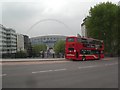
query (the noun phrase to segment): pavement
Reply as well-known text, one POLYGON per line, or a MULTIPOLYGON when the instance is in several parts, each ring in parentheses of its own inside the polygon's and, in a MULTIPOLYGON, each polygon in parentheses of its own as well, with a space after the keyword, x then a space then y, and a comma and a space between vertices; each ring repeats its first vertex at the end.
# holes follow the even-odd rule
POLYGON ((0 62, 26 62, 39 61, 58 61, 65 60, 65 58, 22 58, 18 59, 0 59, 0 62))
MULTIPOLYGON (((62 58, 17 58, 15 59, 0 59, 0 62, 4 62, 2 63, 7 62, 28 62, 41 61, 63 61, 68 59, 62 58)), ((107 57, 102 59, 100 60, 106 60, 113 59, 111 57, 107 57)))
MULTIPOLYGON (((105 58, 104 60, 100 60, 82 61, 64 61, 66 60, 60 61, 50 61, 52 63, 44 63, 44 64, 40 62, 39 63, 37 62, 29 64, 30 62, 26 65, 27 64, 22 64, 16 65, 18 64, 12 65, 2 65, 2 74, 0 75, 0 79, 2 76, 2 87, 5 88, 118 88, 118 59, 116 58, 105 58)), ((44 61, 47 62, 49 62, 48 61, 44 61)))

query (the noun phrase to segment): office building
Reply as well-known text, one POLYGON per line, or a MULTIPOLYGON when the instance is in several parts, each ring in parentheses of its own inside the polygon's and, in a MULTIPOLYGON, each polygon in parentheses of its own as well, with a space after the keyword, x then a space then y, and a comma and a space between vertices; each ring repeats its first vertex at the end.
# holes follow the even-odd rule
POLYGON ((22 51, 26 53, 28 55, 26 56, 31 56, 32 50, 31 42, 30 41, 29 36, 21 34, 17 34, 17 52, 22 51))
POLYGON ((87 37, 88 35, 87 34, 87 30, 85 24, 86 17, 83 21, 83 23, 81 25, 81 33, 83 37, 87 37))
POLYGON ((0 24, 0 51, 1 57, 14 57, 16 52, 17 46, 17 38, 16 31, 11 28, 7 28, 0 24))
POLYGON ((17 34, 17 51, 19 52, 20 51, 24 51, 24 36, 21 34, 17 34))

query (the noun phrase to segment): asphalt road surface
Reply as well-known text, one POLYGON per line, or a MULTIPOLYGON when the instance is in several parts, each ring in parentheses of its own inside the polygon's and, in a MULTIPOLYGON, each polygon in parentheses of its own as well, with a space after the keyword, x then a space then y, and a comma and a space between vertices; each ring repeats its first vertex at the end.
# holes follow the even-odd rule
POLYGON ((0 76, 1 79, 2 77, 2 88, 118 88, 118 58, 106 58, 103 60, 85 61, 53 61, 35 62, 29 63, 31 62, 19 63, 21 62, 10 64, 3 64, 2 67, 2 73, 0 76))

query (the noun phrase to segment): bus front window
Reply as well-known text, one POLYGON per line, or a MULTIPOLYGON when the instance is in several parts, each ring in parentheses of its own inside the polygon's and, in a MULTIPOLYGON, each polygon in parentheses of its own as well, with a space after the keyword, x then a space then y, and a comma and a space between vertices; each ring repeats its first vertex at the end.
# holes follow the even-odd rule
POLYGON ((69 51, 74 51, 74 48, 68 48, 69 51))

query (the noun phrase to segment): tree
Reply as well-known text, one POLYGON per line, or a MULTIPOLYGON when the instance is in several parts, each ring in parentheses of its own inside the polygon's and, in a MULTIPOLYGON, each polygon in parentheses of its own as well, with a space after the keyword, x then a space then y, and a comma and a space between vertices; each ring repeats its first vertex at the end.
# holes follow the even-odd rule
MULTIPOLYGON (((119 18, 120 14, 120 4, 118 7, 118 14, 117 18, 118 22, 117 20, 118 25, 117 23, 118 27, 118 32, 117 30, 118 33, 119 34, 120 31, 120 16, 119 18)), ((118 49, 117 47, 118 51, 119 52, 117 52, 120 57, 120 34, 119 36, 118 34, 118 46, 117 45, 118 49)))
POLYGON ((27 58, 27 53, 24 51, 17 51, 16 56, 16 58, 27 58))
POLYGON ((47 50, 47 46, 44 44, 41 44, 37 45, 33 45, 32 52, 33 50, 33 56, 40 56, 40 52, 42 51, 46 51, 47 50))
POLYGON ((85 20, 85 24, 87 31, 88 36, 94 38, 102 40, 104 40, 105 46, 105 52, 109 54, 114 54, 112 53, 117 54, 118 50, 118 31, 120 28, 118 26, 118 21, 119 17, 117 16, 119 16, 118 11, 119 9, 117 5, 115 4, 110 3, 112 2, 105 2, 107 3, 102 3, 98 4, 92 8, 91 8, 89 12, 89 16, 87 16, 85 20))
POLYGON ((54 50, 56 54, 61 54, 59 53, 64 54, 65 52, 65 41, 61 40, 59 41, 57 41, 54 47, 54 50))

